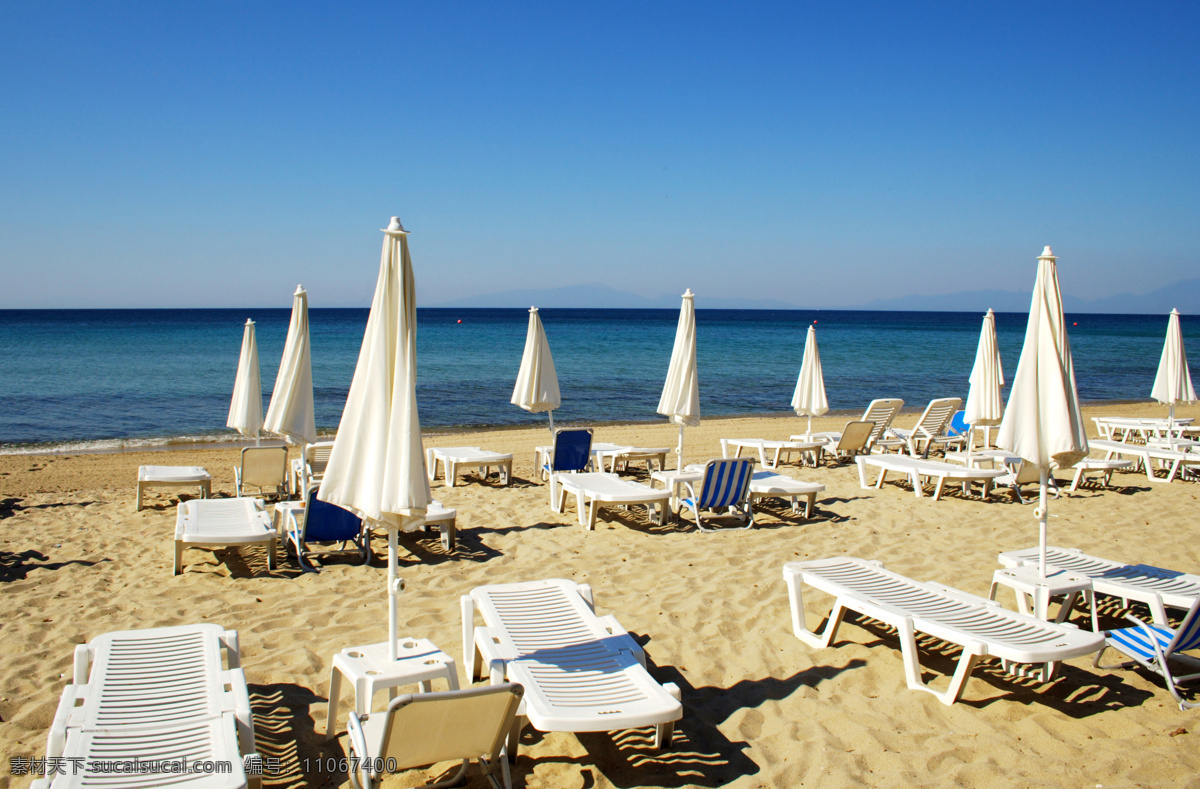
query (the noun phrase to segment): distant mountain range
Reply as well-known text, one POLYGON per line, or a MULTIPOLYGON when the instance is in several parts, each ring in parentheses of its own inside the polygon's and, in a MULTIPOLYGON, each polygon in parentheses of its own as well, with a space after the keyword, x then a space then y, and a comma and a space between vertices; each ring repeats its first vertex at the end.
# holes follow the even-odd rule
MULTIPOLYGON (((916 294, 855 304, 800 305, 779 300, 732 298, 704 296, 698 307, 712 309, 838 309, 892 311, 956 311, 981 312, 990 308, 998 312, 1028 312, 1031 295, 1029 291, 980 290, 941 295, 916 294)), ((458 308, 513 308, 534 306, 553 308, 677 308, 681 302, 678 293, 653 296, 636 295, 597 283, 554 288, 513 290, 477 296, 424 306, 458 308)), ((1073 313, 1130 313, 1149 314, 1166 313, 1175 308, 1184 314, 1200 314, 1200 278, 1178 281, 1145 294, 1116 296, 1090 301, 1064 295, 1064 310, 1073 313)))

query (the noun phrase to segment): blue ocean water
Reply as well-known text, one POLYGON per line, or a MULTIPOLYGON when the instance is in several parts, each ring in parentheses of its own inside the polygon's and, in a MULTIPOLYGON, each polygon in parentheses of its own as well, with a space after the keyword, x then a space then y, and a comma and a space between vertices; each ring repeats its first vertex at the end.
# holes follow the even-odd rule
MULTIPOLYGON (((224 428, 246 317, 256 321, 266 411, 291 315, 288 309, 0 311, 0 452, 53 448, 90 449, 229 439, 233 432, 224 428)), ((900 397, 918 409, 934 396, 966 396, 982 318, 978 313, 716 310, 697 310, 697 340, 703 416, 786 413, 802 358, 806 327, 815 321, 829 402, 833 410, 860 410, 872 397, 900 397)), ((558 373, 563 400, 555 422, 654 421, 678 318, 677 310, 612 310, 541 309, 558 373)), ((546 416, 527 414, 509 403, 523 347, 529 314, 519 309, 419 309, 418 314, 418 400, 423 428, 543 424, 546 416)), ((1163 343, 1166 315, 1068 315, 1081 400, 1148 400, 1163 343)), ((317 426, 323 432, 336 430, 355 365, 367 317, 367 309, 311 309, 310 318, 317 426)), ((1027 320, 1025 314, 997 314, 998 336, 1007 379, 1014 374, 1027 320)), ((1185 344, 1200 348, 1200 318, 1183 316, 1185 344)))

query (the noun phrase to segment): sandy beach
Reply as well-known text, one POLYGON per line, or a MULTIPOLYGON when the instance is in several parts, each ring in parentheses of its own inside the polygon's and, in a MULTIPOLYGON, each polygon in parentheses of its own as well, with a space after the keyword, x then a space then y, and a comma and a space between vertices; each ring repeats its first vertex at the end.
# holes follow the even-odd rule
MULTIPOLYGON (((680 686, 685 711, 670 751, 655 752, 650 729, 587 735, 525 731, 513 783, 529 787, 997 786, 1034 787, 1200 786, 1197 711, 1181 712, 1160 681, 1142 672, 1092 669, 1090 657, 1069 661, 1049 685, 1009 677, 992 661, 978 667, 960 703, 949 706, 906 688, 897 637, 884 627, 850 618, 829 649, 811 649, 792 636, 781 566, 788 561, 846 555, 875 559, 903 574, 986 596, 998 553, 1037 544, 1034 510, 1003 492, 986 503, 951 491, 940 501, 915 497, 906 484, 860 490, 855 468, 783 466, 784 473, 826 485, 810 521, 774 504, 757 512, 757 528, 704 535, 687 524, 650 525, 640 512, 604 513, 594 532, 578 526, 573 506, 556 515, 533 471, 533 447, 548 441, 545 428, 430 435, 425 446, 477 446, 514 454, 514 480, 508 488, 472 477, 454 489, 435 482, 433 495, 460 513, 458 552, 447 554, 434 534, 401 538, 401 634, 428 638, 457 659, 461 654, 459 596, 482 584, 562 577, 592 584, 599 614, 613 614, 645 646, 654 678, 680 686)), ((280 771, 263 780, 270 787, 347 786, 346 773, 324 767, 349 751, 345 733, 328 745, 323 740, 331 656, 343 647, 386 640, 385 540, 376 538, 369 567, 331 559, 320 573, 304 573, 290 557, 270 573, 263 549, 188 550, 183 575, 171 577, 171 552, 178 496, 154 493, 141 513, 133 509, 137 467, 144 464, 201 465, 213 474, 214 495, 232 496, 236 448, 86 455, 0 456, 0 591, 4 598, 0 670, 0 751, 7 757, 43 757, 47 731, 70 672, 74 646, 113 630, 210 622, 239 631, 261 755, 279 759, 280 771)), ((1117 474, 1110 489, 1084 488, 1051 502, 1050 543, 1113 559, 1200 573, 1196 483, 1150 484, 1141 472, 1117 474)), ((686 433, 689 462, 719 456, 720 437, 785 438, 804 429, 804 419, 711 419, 686 433)), ((672 425, 601 426, 595 440, 644 446, 673 446, 672 425)), ((1162 405, 1087 406, 1085 415, 1166 416, 1162 405)), ((923 650, 922 661, 943 688, 957 653, 923 650)), ((446 770, 446 766, 394 775, 385 786, 416 786, 446 770)), ((26 786, 29 778, 12 776, 0 768, 0 786, 26 786)), ((838 429, 846 419, 814 419, 814 430, 838 429)), ((1181 408, 1178 415, 1200 417, 1200 406, 1181 408)), ((1002 589, 1001 604, 1014 608, 1012 594, 1002 589)), ((1101 623, 1117 624, 1108 604, 1101 623)))

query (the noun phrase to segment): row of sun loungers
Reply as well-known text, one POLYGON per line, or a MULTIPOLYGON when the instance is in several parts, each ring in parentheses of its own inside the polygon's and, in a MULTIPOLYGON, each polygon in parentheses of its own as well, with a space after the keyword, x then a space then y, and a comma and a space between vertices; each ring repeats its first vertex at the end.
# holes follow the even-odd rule
MULTIPOLYGON (((647 670, 645 652, 614 617, 596 614, 592 588, 566 579, 478 587, 461 597, 463 664, 469 683, 486 675, 493 685, 460 690, 451 676, 451 691, 400 696, 379 712, 369 710, 372 691, 360 696, 348 724, 351 754, 361 759, 350 781, 357 786, 371 786, 387 756, 397 769, 456 759, 477 761, 485 773, 510 786, 507 762, 515 758, 520 731, 527 725, 544 732, 594 732, 655 726, 657 747, 668 747, 683 710, 678 686, 658 683, 647 670)), ((1095 666, 1106 648, 1114 648, 1162 676, 1182 709, 1197 706, 1181 697, 1180 683, 1200 677, 1200 673, 1180 675, 1172 664, 1200 665, 1185 652, 1200 647, 1200 576, 1105 560, 1073 550, 1049 548, 1048 565, 1088 578, 1094 592, 1147 603, 1156 624, 1152 627, 1131 616, 1134 626, 1102 632, 1087 631, 1003 609, 996 603, 938 583, 916 581, 873 562, 849 556, 784 564, 793 634, 812 648, 829 648, 848 611, 890 627, 899 640, 908 688, 931 693, 947 706, 960 699, 977 661, 996 658, 1010 674, 1048 678, 1057 662, 1095 653, 1095 666), (961 648, 956 668, 945 690, 935 690, 923 679, 918 646, 929 638, 961 648), (835 598, 821 628, 811 630, 805 607, 806 587, 835 598), (1176 629, 1166 624, 1166 607, 1187 610, 1176 629)), ((73 680, 64 691, 48 735, 47 758, 84 766, 33 782, 37 789, 95 785, 241 787, 257 785, 254 723, 235 632, 208 624, 106 634, 76 648, 73 680), (178 761, 228 764, 227 773, 160 773, 155 766, 178 761), (88 771, 106 761, 136 762, 142 770, 109 781, 88 771)), ((1038 560, 1036 548, 1000 554, 1000 564, 1016 568, 1038 560)), ((331 681, 328 729, 332 734, 336 689, 331 681)), ((452 674, 454 661, 442 656, 452 674)))

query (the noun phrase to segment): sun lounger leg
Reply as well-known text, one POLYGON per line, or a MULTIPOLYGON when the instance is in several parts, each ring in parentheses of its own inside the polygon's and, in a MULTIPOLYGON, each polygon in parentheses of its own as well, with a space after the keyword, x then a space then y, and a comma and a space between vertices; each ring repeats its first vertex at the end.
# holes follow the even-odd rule
POLYGON ((577 505, 579 509, 579 516, 581 525, 585 525, 588 530, 594 530, 596 522, 599 503, 595 498, 584 499, 583 494, 577 494, 577 505), (584 507, 585 502, 587 513, 585 522, 584 507))
POLYGON ((182 540, 174 540, 174 552, 173 575, 179 575, 182 571, 182 556, 184 548, 182 540))
POLYGON ((810 630, 806 624, 804 606, 800 586, 801 580, 798 574, 792 574, 785 569, 788 589, 794 635, 808 645, 819 648, 825 648, 831 643, 846 611, 840 600, 836 601, 826 621, 823 631, 817 632, 810 630))
POLYGON ((914 628, 911 618, 905 617, 898 625, 907 684, 910 689, 929 692, 945 705, 951 705, 960 698, 969 677, 979 657, 978 653, 969 646, 963 646, 963 650, 948 688, 941 692, 935 690, 922 681, 914 628))
POLYGON ((137 492, 136 511, 141 511, 143 508, 143 495, 144 489, 142 481, 137 482, 137 492))
POLYGON ((939 476, 936 483, 933 497, 934 501, 940 500, 940 495, 942 491, 945 480, 945 477, 939 476))
MULTIPOLYGON (((675 723, 672 721, 656 725, 655 745, 655 749, 661 750, 670 748, 672 742, 675 723)), ((661 687, 672 697, 677 701, 681 701, 681 692, 678 686, 674 683, 666 683, 661 687)))

